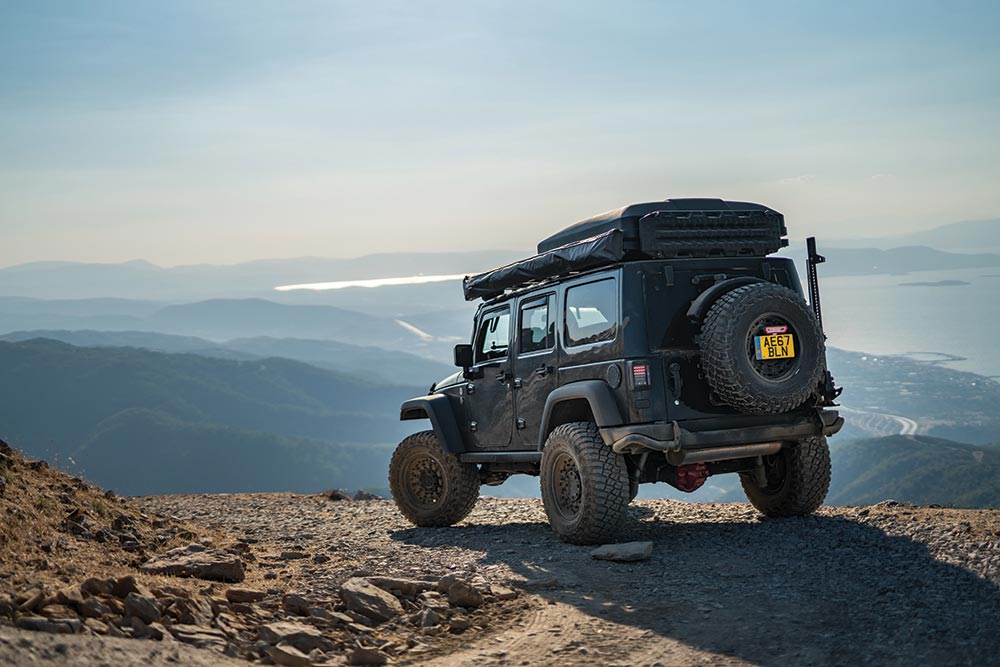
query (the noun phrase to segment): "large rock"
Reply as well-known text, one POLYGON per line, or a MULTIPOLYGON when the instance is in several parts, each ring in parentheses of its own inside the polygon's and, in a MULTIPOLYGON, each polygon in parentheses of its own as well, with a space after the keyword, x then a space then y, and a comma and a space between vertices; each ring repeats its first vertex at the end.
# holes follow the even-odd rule
POLYGON ((79 612, 84 616, 90 618, 99 619, 107 615, 112 614, 112 609, 96 597, 90 597, 78 606, 79 612))
POLYGON ((112 592, 118 598, 124 599, 132 592, 144 597, 152 597, 152 593, 146 587, 139 583, 134 576, 128 575, 114 580, 112 592))
POLYGON ((214 615, 211 603, 207 600, 203 598, 176 598, 170 607, 168 613, 176 618, 179 623, 188 625, 207 626, 211 624, 214 615))
POLYGON ((270 645, 276 645, 283 642, 303 652, 308 652, 318 648, 322 650, 327 650, 331 646, 323 637, 321 632, 316 628, 312 626, 294 622, 275 622, 261 626, 258 631, 258 639, 270 645))
POLYGON ((308 656, 290 644, 283 642, 275 646, 271 646, 266 649, 266 653, 276 665, 281 665, 285 667, 311 667, 313 664, 308 656))
POLYGON ((258 602, 266 597, 266 592, 251 589, 241 588, 231 588, 224 593, 226 598, 229 602, 238 603, 247 603, 258 602))
POLYGON ((365 647, 357 647, 348 654, 347 659, 348 665, 354 666, 371 665, 385 665, 387 662, 387 656, 379 650, 365 647))
POLYGON ((449 603, 454 606, 472 608, 477 608, 483 605, 485 600, 483 594, 470 584, 463 581, 457 581, 450 586, 447 593, 449 603))
POLYGON ((112 580, 95 578, 89 578, 82 583, 80 588, 85 593, 89 595, 111 595, 114 590, 116 581, 112 580))
POLYGON ((16 624, 18 628, 34 631, 44 632, 56 634, 74 634, 80 631, 82 627, 82 622, 75 618, 57 619, 50 619, 41 617, 29 616, 23 616, 17 619, 16 624))
POLYGON ((396 592, 402 595, 414 597, 423 592, 434 590, 437 583, 432 581, 414 580, 389 577, 372 576, 366 578, 369 582, 382 589, 391 592, 396 592))
POLYGON ((208 549, 202 545, 194 543, 186 546, 177 548, 151 558, 140 567, 141 571, 157 574, 186 577, 192 577, 209 580, 232 582, 242 582, 245 576, 243 564, 239 556, 224 551, 208 549))
POLYGON ((77 607, 83 603, 84 599, 83 593, 79 587, 75 586, 70 586, 58 591, 55 596, 56 601, 62 605, 77 607))
POLYGON ((403 609, 398 599, 389 593, 364 579, 355 577, 347 580, 342 586, 340 590, 341 597, 347 609, 361 614, 377 622, 383 622, 402 614, 403 609))
POLYGON ((213 649, 219 651, 225 651, 228 644, 227 637, 222 631, 212 628, 182 624, 176 624, 169 627, 169 632, 179 641, 200 648, 213 649))
POLYGON ((142 596, 135 593, 129 593, 125 600, 125 610, 126 616, 132 616, 138 618, 147 624, 157 622, 161 620, 161 613, 155 599, 142 596))
POLYGON ((646 541, 604 545, 591 551, 590 554, 594 559, 623 562, 630 562, 643 560, 647 558, 651 555, 653 546, 652 542, 646 541))

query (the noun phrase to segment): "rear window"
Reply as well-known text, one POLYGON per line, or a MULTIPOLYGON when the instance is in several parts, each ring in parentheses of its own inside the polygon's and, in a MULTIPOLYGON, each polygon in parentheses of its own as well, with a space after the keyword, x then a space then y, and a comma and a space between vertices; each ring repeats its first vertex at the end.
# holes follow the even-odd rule
POLYGON ((551 321, 550 311, 553 310, 554 296, 550 295, 540 299, 525 303, 521 308, 520 322, 519 353, 524 354, 551 349, 554 345, 555 335, 554 326, 551 321))
POLYGON ((617 328, 617 290, 615 278, 610 278, 569 288, 566 293, 565 328, 565 342, 567 346, 578 346, 613 340, 616 336, 617 328))

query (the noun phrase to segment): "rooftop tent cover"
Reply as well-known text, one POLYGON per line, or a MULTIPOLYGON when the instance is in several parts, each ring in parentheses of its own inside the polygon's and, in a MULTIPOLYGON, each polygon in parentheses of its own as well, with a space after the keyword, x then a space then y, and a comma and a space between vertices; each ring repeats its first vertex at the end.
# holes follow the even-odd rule
POLYGON ((465 299, 490 298, 502 294, 504 290, 563 274, 616 263, 624 258, 623 235, 621 231, 612 229, 598 235, 561 246, 529 258, 486 272, 464 278, 463 285, 465 299))

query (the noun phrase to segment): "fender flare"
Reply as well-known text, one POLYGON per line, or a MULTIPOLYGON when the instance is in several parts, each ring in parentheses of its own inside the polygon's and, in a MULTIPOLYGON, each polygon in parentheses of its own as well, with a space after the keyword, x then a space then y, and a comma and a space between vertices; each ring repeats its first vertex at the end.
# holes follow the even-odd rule
POLYGON ((724 294, 736 288, 755 283, 767 282, 760 278, 744 276, 729 279, 713 284, 693 300, 687 312, 687 317, 695 322, 701 322, 711 307, 724 294))
POLYGON ((566 401, 583 399, 588 403, 596 425, 600 428, 611 426, 619 426, 623 424, 623 418, 610 386, 602 380, 583 380, 561 386, 550 393, 546 400, 542 415, 538 443, 538 450, 542 449, 548 435, 552 429, 550 425, 555 408, 558 404, 566 401))
POLYGON ((460 454, 466 451, 465 443, 461 435, 452 405, 447 395, 439 394, 410 399, 401 404, 400 411, 400 421, 423 419, 430 419, 433 430, 435 434, 441 442, 446 451, 455 454, 460 454))

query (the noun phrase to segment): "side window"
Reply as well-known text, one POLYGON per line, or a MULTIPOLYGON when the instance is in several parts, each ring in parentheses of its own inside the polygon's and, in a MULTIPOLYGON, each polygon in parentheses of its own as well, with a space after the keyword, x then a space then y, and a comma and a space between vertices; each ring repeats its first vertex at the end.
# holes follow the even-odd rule
POLYGON ((612 278, 569 288, 566 292, 565 335, 565 345, 576 346, 614 340, 617 330, 617 294, 616 281, 612 278))
POLYGON ((487 314, 483 319, 478 332, 475 349, 475 363, 504 358, 507 356, 509 342, 509 331, 510 309, 505 309, 487 314))
POLYGON ((520 314, 519 354, 523 354, 550 349, 554 347, 555 337, 554 324, 551 316, 554 305, 554 294, 522 304, 520 314))

